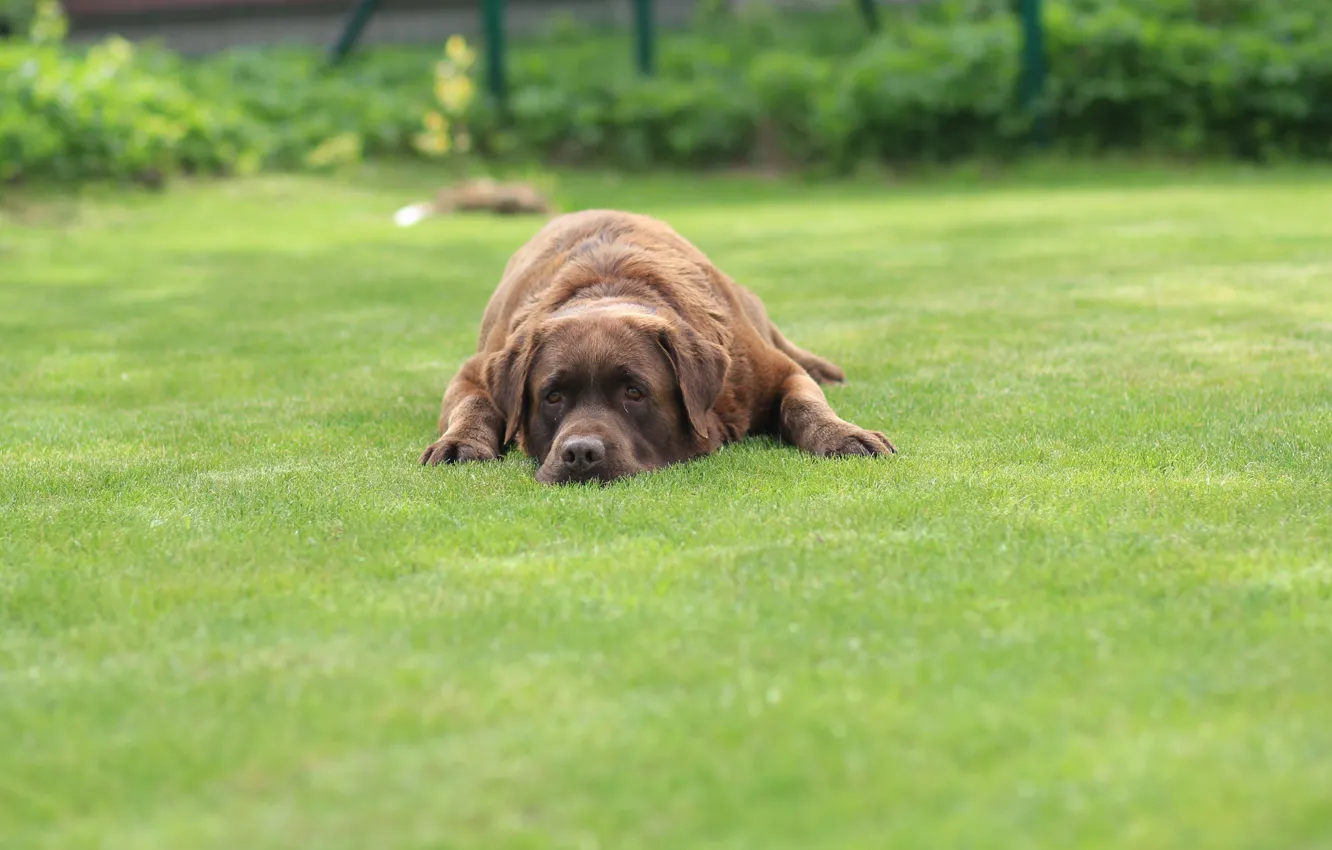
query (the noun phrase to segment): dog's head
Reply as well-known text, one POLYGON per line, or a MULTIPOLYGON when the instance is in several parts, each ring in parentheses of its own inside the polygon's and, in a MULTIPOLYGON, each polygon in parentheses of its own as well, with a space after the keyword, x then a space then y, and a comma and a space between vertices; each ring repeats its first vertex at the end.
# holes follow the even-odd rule
POLYGON ((567 308, 526 326, 487 363, 486 378, 491 395, 506 419, 505 444, 521 431, 523 449, 538 461, 537 480, 546 483, 609 481, 687 459, 709 450, 709 412, 720 391, 729 360, 722 346, 704 339, 676 318, 631 303, 609 301, 567 308))

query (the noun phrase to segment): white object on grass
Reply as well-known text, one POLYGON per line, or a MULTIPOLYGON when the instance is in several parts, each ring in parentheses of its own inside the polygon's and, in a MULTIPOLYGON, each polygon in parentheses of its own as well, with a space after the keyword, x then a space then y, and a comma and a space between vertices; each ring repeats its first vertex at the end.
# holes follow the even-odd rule
POLYGON ((413 226, 426 218, 431 214, 433 206, 430 202, 423 202, 403 207, 394 214, 394 222, 400 227, 406 227, 413 226))

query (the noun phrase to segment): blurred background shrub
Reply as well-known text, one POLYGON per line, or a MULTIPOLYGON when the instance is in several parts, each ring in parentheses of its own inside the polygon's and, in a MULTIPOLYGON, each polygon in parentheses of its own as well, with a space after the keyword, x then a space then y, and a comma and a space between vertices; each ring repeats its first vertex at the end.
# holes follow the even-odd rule
MULTIPOLYGON (((634 168, 754 165, 848 169, 866 161, 895 163, 1020 156, 1027 143, 1032 115, 1017 102, 1020 36, 1010 0, 944 0, 920 5, 883 7, 881 32, 871 35, 851 5, 819 12, 784 12, 760 8, 735 14, 707 5, 686 31, 663 33, 657 75, 647 79, 633 72, 628 35, 586 30, 567 20, 544 37, 518 42, 511 53, 511 99, 505 116, 484 96, 448 120, 467 128, 470 153, 484 160, 520 160, 634 168)), ((29 29, 0 43, 0 177, 156 177, 181 172, 227 173, 258 168, 305 168, 333 159, 431 155, 419 142, 426 114, 440 109, 435 93, 443 49, 369 48, 334 69, 315 48, 238 49, 192 60, 112 38, 89 49, 63 45, 49 4, 33 4, 16 17, 29 29)), ((1044 104, 1058 150, 1091 155, 1114 151, 1251 159, 1332 158, 1332 4, 1325 0, 1047 0, 1049 83, 1044 104)))

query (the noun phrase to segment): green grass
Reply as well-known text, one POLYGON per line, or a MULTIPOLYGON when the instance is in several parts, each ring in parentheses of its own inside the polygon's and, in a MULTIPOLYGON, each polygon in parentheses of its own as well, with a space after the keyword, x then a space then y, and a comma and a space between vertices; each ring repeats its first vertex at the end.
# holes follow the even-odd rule
POLYGON ((843 364, 852 382, 828 393, 844 417, 887 433, 903 452, 897 459, 820 461, 762 439, 605 489, 540 487, 527 460, 431 469, 418 467, 447 378, 472 348, 482 308, 508 256, 536 227, 531 221, 449 220, 397 231, 388 216, 430 184, 426 172, 397 172, 350 181, 284 178, 181 187, 166 195, 29 196, 0 206, 0 845, 18 848, 383 848, 1328 847, 1332 823, 1332 172, 1211 172, 962 186, 801 185, 743 180, 565 178, 566 205, 617 205, 664 216, 761 297, 790 338, 843 364))

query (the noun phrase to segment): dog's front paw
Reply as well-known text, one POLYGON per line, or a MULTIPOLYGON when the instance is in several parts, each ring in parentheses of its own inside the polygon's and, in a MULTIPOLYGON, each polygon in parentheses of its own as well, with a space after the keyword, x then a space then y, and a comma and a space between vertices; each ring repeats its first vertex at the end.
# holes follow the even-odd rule
POLYGON ((827 457, 864 455, 871 456, 882 456, 897 453, 895 446, 880 432, 867 430, 843 421, 839 427, 828 429, 819 433, 808 450, 817 455, 827 457))
POLYGON ((499 456, 494 448, 477 442, 445 437, 428 446, 418 461, 423 465, 433 465, 492 460, 499 456))

